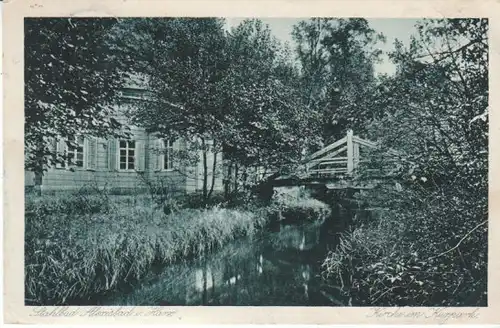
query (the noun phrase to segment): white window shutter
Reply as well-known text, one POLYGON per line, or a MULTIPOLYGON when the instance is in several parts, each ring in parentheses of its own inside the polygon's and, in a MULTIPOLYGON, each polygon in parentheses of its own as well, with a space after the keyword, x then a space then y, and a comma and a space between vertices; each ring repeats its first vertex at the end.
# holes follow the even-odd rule
POLYGON ((88 169, 90 168, 90 164, 89 162, 90 158, 89 153, 89 137, 84 137, 83 154, 84 164, 84 168, 88 169))
POLYGON ((113 143, 114 147, 114 165, 116 171, 118 171, 120 167, 120 140, 118 139, 114 139, 113 143))
POLYGON ((92 159, 91 164, 93 169, 97 169, 97 165, 98 147, 98 140, 97 138, 93 138, 92 146, 91 148, 92 152, 91 153, 92 155, 92 159))
POLYGON ((117 168, 117 151, 118 153, 117 146, 117 141, 115 138, 111 138, 108 140, 107 149, 107 168, 111 171, 115 171, 117 168))
POLYGON ((165 169, 165 159, 166 153, 168 150, 166 147, 165 143, 165 139, 160 139, 161 154, 160 159, 160 169, 163 170, 165 169))
POLYGON ((135 158, 135 166, 137 171, 144 171, 145 167, 145 146, 144 141, 140 140, 142 141, 136 141, 135 158))
POLYGON ((180 142, 178 140, 172 139, 171 140, 171 148, 174 152, 180 150, 180 142))
POLYGON ((63 157, 64 155, 66 159, 65 158, 64 167, 67 169, 69 166, 70 157, 74 162, 74 153, 72 154, 69 153, 69 146, 67 141, 66 140, 62 140, 63 157))
POLYGON ((150 160, 152 164, 152 168, 154 171, 158 171, 159 167, 158 166, 158 153, 157 155, 158 149, 158 144, 157 139, 153 139, 151 144, 150 159, 150 160))
POLYGON ((58 142, 57 138, 52 138, 50 144, 50 150, 56 152, 58 151, 58 142))
POLYGON ((97 167, 97 138, 93 137, 88 137, 90 138, 85 138, 84 145, 84 155, 86 159, 86 166, 87 170, 95 170, 97 167))
POLYGON ((155 171, 160 171, 161 169, 160 160, 161 162, 161 152, 160 154, 161 148, 161 141, 160 139, 156 139, 155 142, 155 153, 154 151, 155 159, 155 171))

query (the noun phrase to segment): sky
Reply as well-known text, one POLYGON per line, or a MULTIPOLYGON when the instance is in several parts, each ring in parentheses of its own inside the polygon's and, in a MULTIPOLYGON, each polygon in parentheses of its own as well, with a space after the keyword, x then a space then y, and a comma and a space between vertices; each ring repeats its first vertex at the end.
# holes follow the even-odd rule
MULTIPOLYGON (((369 24, 375 31, 383 33, 387 40, 385 44, 380 42, 377 46, 384 52, 381 63, 375 64, 375 70, 376 74, 388 74, 392 75, 395 71, 395 67, 387 57, 387 53, 394 50, 394 43, 397 38, 406 45, 409 45, 411 35, 417 32, 414 26, 418 19, 400 19, 378 18, 376 19, 367 19, 369 24)), ((269 26, 274 36, 283 42, 288 42, 293 48, 294 42, 291 36, 292 27, 300 21, 309 18, 260 18, 263 22, 269 26)), ((238 25, 245 18, 225 18, 229 27, 233 27, 238 25)))

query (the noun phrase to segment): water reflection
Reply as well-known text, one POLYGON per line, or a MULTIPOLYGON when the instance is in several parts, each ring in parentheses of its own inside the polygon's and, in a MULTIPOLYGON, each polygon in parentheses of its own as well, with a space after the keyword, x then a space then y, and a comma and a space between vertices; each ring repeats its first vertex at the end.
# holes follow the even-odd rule
POLYGON ((161 274, 140 285, 127 295, 116 295, 104 302, 105 305, 243 305, 247 306, 266 305, 316 305, 332 305, 332 301, 325 296, 319 275, 319 266, 324 256, 324 249, 320 246, 321 228, 319 224, 310 223, 305 225, 282 225, 278 231, 265 233, 253 239, 237 240, 218 251, 203 258, 167 266, 161 274))

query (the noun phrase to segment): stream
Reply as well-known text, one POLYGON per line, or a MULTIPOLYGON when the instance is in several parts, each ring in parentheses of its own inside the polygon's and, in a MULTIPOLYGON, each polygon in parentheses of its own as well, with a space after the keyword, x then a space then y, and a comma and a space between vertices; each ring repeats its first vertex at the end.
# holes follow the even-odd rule
POLYGON ((178 305, 259 306, 344 306, 348 303, 341 295, 339 287, 325 285, 321 277, 321 265, 328 251, 334 248, 338 240, 338 232, 344 228, 347 216, 351 215, 351 211, 342 211, 338 207, 328 219, 300 224, 278 224, 252 237, 241 238, 233 241, 218 250, 197 259, 187 260, 158 269, 130 291, 118 293, 100 301, 100 305, 174 306, 178 305))

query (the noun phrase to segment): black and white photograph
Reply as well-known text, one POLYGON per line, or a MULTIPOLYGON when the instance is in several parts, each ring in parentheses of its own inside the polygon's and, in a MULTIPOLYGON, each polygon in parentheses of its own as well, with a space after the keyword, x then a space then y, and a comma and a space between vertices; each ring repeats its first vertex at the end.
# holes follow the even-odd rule
POLYGON ((24 305, 29 306, 84 306, 379 307, 488 307, 488 200, 489 18, 233 17, 66 17, 24 17, 24 305))

